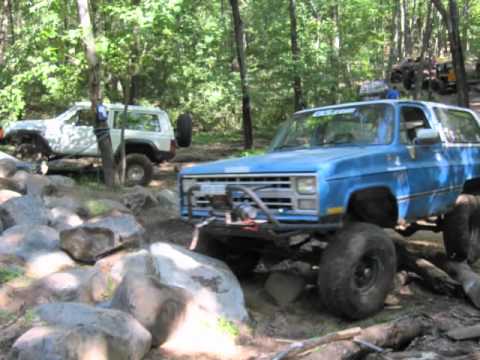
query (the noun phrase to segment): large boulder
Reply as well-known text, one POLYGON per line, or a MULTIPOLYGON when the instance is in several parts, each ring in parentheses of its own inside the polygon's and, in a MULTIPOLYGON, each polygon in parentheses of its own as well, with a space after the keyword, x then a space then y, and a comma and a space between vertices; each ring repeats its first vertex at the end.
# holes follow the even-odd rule
POLYGON ((0 236, 0 254, 7 255, 12 255, 22 260, 24 269, 27 276, 34 278, 40 278, 49 274, 63 270, 75 266, 74 262, 69 256, 59 249, 59 235, 58 231, 50 227, 43 225, 35 225, 31 226, 23 225, 18 225, 10 228, 3 232, 2 236, 0 236))
POLYGON ((122 197, 122 203, 135 214, 139 213, 143 210, 158 205, 158 201, 154 194, 150 190, 138 185, 133 187, 129 192, 122 197))
POLYGON ((72 301, 89 303, 93 303, 90 281, 93 273, 92 269, 79 268, 75 268, 62 272, 54 273, 33 281, 27 281, 30 279, 24 279, 22 283, 21 278, 16 282, 0 290, 0 306, 7 311, 17 312, 22 308, 31 308, 38 305, 43 304, 61 301, 72 301))
POLYGON ((101 330, 94 327, 87 327, 80 325, 68 328, 51 326, 40 326, 32 328, 22 335, 13 345, 9 358, 12 360, 81 360, 88 359, 103 360, 116 359, 121 360, 142 359, 138 353, 134 357, 130 357, 128 343, 117 337, 113 337, 101 330))
POLYGON ((228 320, 244 322, 249 318, 245 306, 244 295, 237 279, 225 263, 221 261, 188 250, 180 246, 171 244, 158 242, 150 245, 150 252, 153 257, 157 272, 160 274, 161 280, 164 284, 180 287, 189 291, 194 302, 208 311, 228 320))
POLYGON ((15 161, 11 159, 6 158, 2 158, 1 160, 0 158, 0 177, 3 178, 10 177, 14 175, 17 170, 17 165, 15 161))
POLYGON ((179 198, 178 193, 172 190, 168 189, 163 189, 157 193, 156 197, 159 204, 161 206, 168 209, 173 211, 178 212, 179 206, 179 198))
POLYGON ((102 258, 95 263, 94 270, 90 285, 91 289, 92 298, 94 302, 101 302, 111 299, 117 287, 122 281, 126 274, 133 274, 139 277, 150 276, 154 276, 158 277, 152 256, 147 250, 141 250, 133 252, 121 251, 102 258))
POLYGON ((14 177, 8 178, 0 178, 0 187, 1 189, 5 189, 21 193, 25 193, 25 188, 15 179, 16 175, 14 177))
POLYGON ((33 278, 41 278, 50 274, 65 270, 73 267, 77 264, 63 251, 58 250, 56 251, 41 251, 30 253, 26 261, 25 266, 25 273, 28 277, 33 278))
POLYGON ((30 174, 26 179, 25 183, 26 189, 28 195, 37 196, 41 197, 45 195, 50 195, 55 194, 58 190, 57 186, 47 177, 42 175, 34 174, 30 174))
POLYGON ((55 250, 59 248, 60 239, 58 231, 46 225, 19 225, 13 226, 4 231, 0 239, 0 254, 14 254, 24 260, 28 259, 32 253, 39 252, 46 252, 55 250))
POLYGON ((73 228, 82 225, 84 221, 78 214, 71 210, 67 208, 59 207, 55 207, 51 209, 50 208, 48 213, 49 215, 49 222, 51 226, 60 231, 73 228))
POLYGON ((0 287, 0 308, 11 313, 15 313, 23 309, 29 309, 41 304, 56 302, 79 302, 92 304, 98 302, 94 297, 95 295, 92 280, 96 273, 92 268, 81 267, 73 268, 63 271, 52 273, 35 280, 28 277, 23 277, 23 267, 12 265, 7 268, 10 272, 15 271, 19 272, 18 277, 8 282, 8 286, 0 287))
POLYGON ((136 220, 134 216, 129 214, 115 213, 109 216, 92 218, 84 224, 71 229, 63 230, 60 234, 60 238, 61 248, 68 252, 74 259, 89 263, 95 262, 98 258, 108 254, 116 250, 127 247, 138 245, 143 240, 144 229, 136 220))
POLYGON ((13 198, 16 198, 21 196, 21 194, 15 191, 10 190, 6 189, 2 189, 1 191, 0 189, 0 205, 4 203, 13 198))
MULTIPOLYGON (((75 335, 79 329, 87 329, 95 331, 95 335, 105 334, 99 337, 105 339, 105 347, 98 349, 99 353, 98 358, 92 352, 92 359, 128 359, 132 360, 141 359, 149 351, 151 344, 151 335, 142 325, 129 314, 117 310, 96 308, 90 305, 75 303, 54 303, 42 305, 36 308, 36 312, 40 319, 50 327, 72 330, 75 335)), ((63 346, 74 346, 70 349, 84 350, 83 356, 78 352, 79 356, 71 359, 85 359, 88 352, 94 351, 96 347, 87 347, 90 341, 66 341, 63 346)), ((18 339, 12 350, 14 354, 25 345, 26 350, 31 349, 32 345, 33 336, 18 339)), ((49 350, 49 344, 47 331, 43 341, 33 342, 35 344, 39 344, 41 350, 49 350)), ((35 359, 57 359, 54 357, 36 357, 35 359)), ((95 336, 86 338, 93 341, 95 336)), ((25 357, 16 357, 20 359, 30 359, 25 357)), ((44 352, 38 351, 37 356, 44 352)), ((58 346, 63 347, 59 341, 58 346)), ((61 357, 58 359, 70 359, 61 357)))
POLYGON ((84 201, 82 205, 87 211, 88 217, 93 217, 104 216, 109 215, 116 212, 129 214, 131 211, 121 203, 117 201, 109 199, 89 199, 84 201))
POLYGON ((15 197, 0 205, 0 219, 5 229, 16 225, 25 225, 29 226, 38 225, 48 225, 48 212, 41 199, 35 196, 25 195, 27 196, 15 197))
POLYGON ((157 346, 163 344, 168 338, 178 327, 184 318, 188 304, 191 302, 191 296, 186 290, 176 287, 163 284, 154 276, 138 276, 138 274, 127 274, 117 289, 111 302, 111 308, 120 310, 129 313, 141 323, 152 334, 152 345, 157 346))
POLYGON ((86 268, 73 268, 65 271, 53 273, 35 281, 28 289, 28 292, 35 294, 37 300, 36 304, 61 301, 66 302, 79 302, 92 303, 93 301, 91 294, 91 279, 94 273, 92 269, 86 268))
POLYGON ((67 189, 71 189, 76 185, 75 180, 69 177, 60 175, 48 175, 47 177, 49 180, 51 184, 60 189, 69 190, 67 189))
POLYGON ((147 276, 152 275, 159 276, 156 270, 154 260, 150 253, 146 250, 140 250, 134 252, 113 254, 113 255, 103 258, 96 262, 95 269, 105 274, 117 285, 122 281, 126 274, 136 274, 139 276, 147 276))
POLYGON ((65 196, 43 196, 45 206, 51 209, 56 208, 62 208, 66 209, 71 212, 76 214, 83 218, 89 217, 89 211, 85 207, 82 202, 73 197, 65 196))

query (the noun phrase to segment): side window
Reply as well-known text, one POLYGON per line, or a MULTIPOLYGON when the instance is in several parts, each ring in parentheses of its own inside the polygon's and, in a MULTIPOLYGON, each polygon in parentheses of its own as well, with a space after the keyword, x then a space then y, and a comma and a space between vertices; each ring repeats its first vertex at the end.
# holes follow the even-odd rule
MULTIPOLYGON (((157 115, 153 114, 141 113, 127 112, 127 119, 125 129, 131 130, 144 131, 153 131, 160 132, 160 123, 157 115)), ((124 112, 115 112, 114 121, 114 128, 120 129, 122 126, 124 119, 125 119, 124 112)))
POLYGON ((78 118, 78 119, 75 125, 78 126, 94 126, 95 122, 95 116, 91 109, 82 109, 77 112, 78 118))
POLYGON ((69 124, 77 126, 94 126, 95 122, 95 118, 94 113, 90 110, 92 109, 81 109, 76 111, 74 115, 69 119, 66 122, 69 124))
POLYGON ((413 144, 416 136, 416 131, 419 129, 426 129, 431 128, 424 111, 418 107, 414 107, 404 106, 401 108, 400 119, 400 142, 404 144, 413 144))
POLYGON ((437 117, 441 124, 446 137, 447 141, 451 143, 480 143, 480 127, 474 116, 468 112, 460 110, 443 108, 435 108, 434 110, 437 117))

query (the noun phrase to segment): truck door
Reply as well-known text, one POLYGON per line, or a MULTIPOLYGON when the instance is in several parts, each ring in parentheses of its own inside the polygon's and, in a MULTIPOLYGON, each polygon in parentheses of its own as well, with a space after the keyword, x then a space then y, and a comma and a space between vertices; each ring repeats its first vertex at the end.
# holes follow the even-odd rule
POLYGON ((418 144, 416 141, 416 135, 419 129, 431 129, 433 121, 430 114, 426 109, 419 105, 402 105, 400 108, 400 141, 402 162, 406 164, 408 183, 408 193, 403 195, 398 199, 403 210, 404 214, 400 214, 408 220, 412 220, 432 215, 442 207, 442 196, 448 193, 449 184, 448 167, 448 163, 444 148, 441 142, 430 144, 418 144))
POLYGON ((480 177, 480 126, 478 118, 471 111, 467 110, 437 106, 433 110, 441 126, 445 142, 445 146, 450 166, 450 184, 452 188, 452 196, 456 196, 461 192, 466 181, 480 177))

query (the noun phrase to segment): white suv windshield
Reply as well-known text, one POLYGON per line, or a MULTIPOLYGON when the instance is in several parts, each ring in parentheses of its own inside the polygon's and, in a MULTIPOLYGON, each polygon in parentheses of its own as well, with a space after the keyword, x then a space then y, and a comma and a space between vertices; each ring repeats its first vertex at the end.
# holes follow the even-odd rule
POLYGON ((281 128, 270 149, 274 150, 346 145, 382 145, 391 143, 393 137, 394 121, 394 110, 392 106, 387 104, 367 104, 330 109, 321 109, 296 116, 281 128))

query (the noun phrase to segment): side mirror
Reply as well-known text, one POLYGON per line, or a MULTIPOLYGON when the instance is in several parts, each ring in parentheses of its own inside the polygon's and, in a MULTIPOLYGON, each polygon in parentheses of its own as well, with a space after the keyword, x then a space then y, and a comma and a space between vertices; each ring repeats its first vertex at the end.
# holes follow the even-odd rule
POLYGON ((434 129, 418 129, 416 132, 415 144, 418 145, 430 145, 435 144, 440 142, 440 136, 438 131, 434 129))

